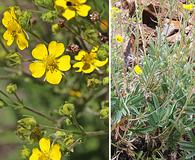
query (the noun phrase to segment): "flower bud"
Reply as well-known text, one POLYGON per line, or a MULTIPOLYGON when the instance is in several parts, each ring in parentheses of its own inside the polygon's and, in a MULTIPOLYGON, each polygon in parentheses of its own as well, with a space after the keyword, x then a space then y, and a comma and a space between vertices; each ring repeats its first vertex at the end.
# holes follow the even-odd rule
POLYGON ((72 125, 72 121, 68 118, 67 117, 64 121, 66 126, 71 126, 72 125))
POLYGON ((104 59, 108 58, 109 48, 108 44, 103 44, 99 49, 97 53, 97 56, 99 60, 106 60, 104 59))
POLYGON ((88 79, 87 82, 87 86, 89 87, 93 87, 97 85, 102 84, 102 80, 101 82, 100 80, 95 78, 90 78, 92 79, 88 79))
POLYGON ((54 21, 57 17, 57 12, 55 11, 50 11, 43 13, 41 17, 42 20, 46 22, 54 22, 54 21))
POLYGON ((54 4, 53 5, 53 0, 34 0, 35 5, 40 6, 46 8, 51 8, 49 9, 53 8, 54 4))
POLYGON ((51 28, 52 29, 52 33, 56 34, 57 32, 58 34, 59 29, 60 29, 58 24, 53 24, 51 28))
POLYGON ((15 53, 11 53, 6 56, 6 60, 8 60, 6 62, 8 66, 13 66, 21 64, 21 58, 20 53, 19 55, 16 51, 15 53))
POLYGON ((75 112, 75 108, 74 104, 68 103, 66 102, 59 110, 59 114, 62 115, 70 116, 71 117, 75 112))
POLYGON ((35 127, 37 124, 36 120, 32 117, 27 117, 22 119, 17 122, 20 126, 22 126, 27 129, 31 129, 35 127))
POLYGON ((100 114, 100 118, 103 119, 108 119, 109 117, 109 107, 104 107, 106 108, 101 109, 100 114))
POLYGON ((22 159, 28 159, 30 155, 30 150, 25 146, 23 146, 20 152, 22 159))
POLYGON ((103 80, 103 85, 108 85, 109 83, 109 77, 104 77, 103 80))
POLYGON ((11 94, 15 93, 17 89, 17 85, 12 83, 11 83, 7 85, 6 90, 7 93, 11 94))
POLYGON ((30 141, 28 140, 30 140, 30 136, 31 132, 28 130, 20 126, 17 126, 16 131, 16 135, 21 139, 30 141))
POLYGON ((64 144, 67 146, 71 146, 74 142, 75 141, 73 135, 72 134, 68 134, 65 138, 64 140, 64 144))
POLYGON ((18 20, 19 24, 25 29, 29 29, 30 21, 32 17, 32 13, 28 11, 21 11, 19 8, 18 10, 17 8, 16 13, 18 20))
POLYGON ((65 133, 61 131, 57 131, 56 133, 55 131, 55 136, 56 138, 60 138, 66 135, 65 133))

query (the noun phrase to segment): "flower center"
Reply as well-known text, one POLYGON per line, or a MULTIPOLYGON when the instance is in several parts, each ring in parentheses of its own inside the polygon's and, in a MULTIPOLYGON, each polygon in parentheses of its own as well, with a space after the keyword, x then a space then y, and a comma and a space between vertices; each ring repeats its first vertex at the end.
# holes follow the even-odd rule
POLYGON ((66 6, 70 9, 76 11, 78 9, 76 8, 80 6, 79 5, 76 1, 72 0, 73 1, 68 1, 66 2, 66 6))
POLYGON ((8 25, 8 28, 7 29, 12 33, 10 34, 14 37, 18 35, 16 34, 20 34, 22 32, 20 27, 18 26, 17 22, 14 21, 10 21, 8 25))
POLYGON ((42 153, 42 154, 39 158, 38 160, 51 160, 48 154, 44 153, 42 153))
POLYGON ((93 53, 88 54, 84 55, 84 56, 82 60, 84 63, 93 64, 94 60, 96 55, 93 53))
POLYGON ((82 59, 82 60, 84 64, 85 65, 81 68, 84 70, 86 70, 90 68, 90 65, 93 65, 95 57, 96 57, 96 53, 91 53, 84 55, 84 57, 82 59))
POLYGON ((48 56, 45 61, 46 62, 47 70, 50 70, 52 72, 57 69, 58 69, 58 64, 57 66, 58 63, 56 59, 54 57, 48 56))
POLYGON ((90 68, 90 64, 89 63, 85 63, 83 67, 81 68, 84 70, 88 70, 90 68))
POLYGON ((69 1, 67 1, 66 5, 69 7, 73 6, 73 3, 69 1))

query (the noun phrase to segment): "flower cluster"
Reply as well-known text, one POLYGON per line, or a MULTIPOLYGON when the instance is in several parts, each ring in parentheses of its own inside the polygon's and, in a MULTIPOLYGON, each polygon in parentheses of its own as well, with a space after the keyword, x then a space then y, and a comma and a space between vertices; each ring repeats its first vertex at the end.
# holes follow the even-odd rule
MULTIPOLYGON (((29 65, 29 69, 31 73, 34 78, 40 78, 45 75, 44 80, 52 84, 59 84, 61 81, 63 76, 63 72, 70 70, 71 66, 71 57, 68 55, 63 55, 65 48, 63 43, 59 43, 55 41, 49 42, 48 48, 42 43, 38 44, 32 51, 32 55, 36 60, 29 65)), ((27 35, 26 33, 18 22, 14 7, 10 7, 10 9, 4 12, 4 16, 2 20, 3 25, 7 28, 3 36, 6 41, 8 46, 11 46, 15 39, 20 50, 23 50, 28 47, 27 35)), ((99 61, 97 58, 97 54, 98 48, 94 48, 88 53, 87 51, 81 50, 75 58, 76 62, 73 66, 73 68, 80 68, 75 72, 91 73, 96 69, 105 65, 108 62, 108 58, 103 61, 99 61)), ((68 20, 74 18, 78 14, 79 16, 86 17, 91 9, 91 7, 86 4, 86 0, 56 0, 54 5, 58 8, 62 8, 63 10, 62 16, 68 20)))
MULTIPOLYGON (((48 50, 47 47, 43 44, 39 44, 34 48, 32 52, 32 56, 37 60, 30 64, 29 69, 31 72, 33 77, 37 78, 41 78, 44 74, 46 74, 45 78, 49 83, 54 84, 59 84, 61 81, 63 73, 62 72, 68 71, 71 67, 70 63, 71 59, 69 55, 62 55, 64 52, 65 48, 63 44, 64 43, 59 43, 55 41, 53 41, 49 43, 48 50)), ((105 66, 104 65, 108 62, 108 58, 107 58, 103 61, 99 61, 97 58, 97 52, 98 48, 96 47, 89 52, 91 53, 85 52, 87 51, 82 50, 75 56, 75 60, 80 62, 76 62, 73 66, 75 68, 79 68, 76 72, 90 73, 92 72, 99 67, 105 66)))
POLYGON ((16 16, 14 7, 10 7, 9 10, 5 11, 3 16, 2 23, 6 29, 5 34, 4 32, 3 37, 7 42, 5 43, 9 46, 11 46, 15 40, 20 50, 23 50, 28 47, 27 35, 25 31, 22 28, 18 22, 16 16))

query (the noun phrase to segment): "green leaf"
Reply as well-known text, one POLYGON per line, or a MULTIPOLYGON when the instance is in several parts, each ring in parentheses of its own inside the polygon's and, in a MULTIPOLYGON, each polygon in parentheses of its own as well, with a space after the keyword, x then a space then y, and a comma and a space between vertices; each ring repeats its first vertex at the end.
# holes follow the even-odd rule
POLYGON ((180 145, 180 148, 186 151, 194 151, 195 153, 195 144, 189 143, 191 142, 184 141, 182 142, 177 143, 180 145))
POLYGON ((152 97, 152 98, 154 105, 156 109, 160 107, 160 104, 156 95, 154 93, 152 97))

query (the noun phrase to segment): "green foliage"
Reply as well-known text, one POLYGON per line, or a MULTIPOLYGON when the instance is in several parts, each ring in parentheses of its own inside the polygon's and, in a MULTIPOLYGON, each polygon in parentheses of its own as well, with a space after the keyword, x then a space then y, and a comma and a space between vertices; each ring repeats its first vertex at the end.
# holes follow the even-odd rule
MULTIPOLYGON (((161 40, 160 31, 158 33, 158 38, 157 42, 151 42, 146 53, 141 61, 141 67, 144 73, 138 76, 131 70, 126 74, 126 80, 120 77, 124 77, 121 73, 123 69, 122 60, 117 55, 117 51, 120 49, 113 50, 112 67, 113 74, 112 87, 112 117, 113 123, 118 123, 122 118, 127 117, 129 124, 132 124, 128 131, 124 137, 130 139, 140 136, 145 137, 149 136, 154 137, 158 137, 165 147, 164 150, 168 149, 176 152, 178 148, 178 143, 182 154, 187 159, 194 157, 194 143, 191 139, 195 137, 193 132, 195 125, 193 118, 194 114, 194 107, 195 103, 194 98, 194 78, 193 63, 188 59, 190 51, 176 43, 171 45, 165 40, 161 40), (190 132, 192 136, 187 142, 182 140, 182 136, 186 136, 186 132, 190 132), (125 84, 129 86, 124 89, 125 84), (126 89, 126 94, 121 94, 125 91, 126 89)), ((159 153, 164 154, 162 148, 156 149, 152 155, 157 158, 155 155, 159 153)), ((144 158, 146 155, 143 155, 143 160, 144 158)))

